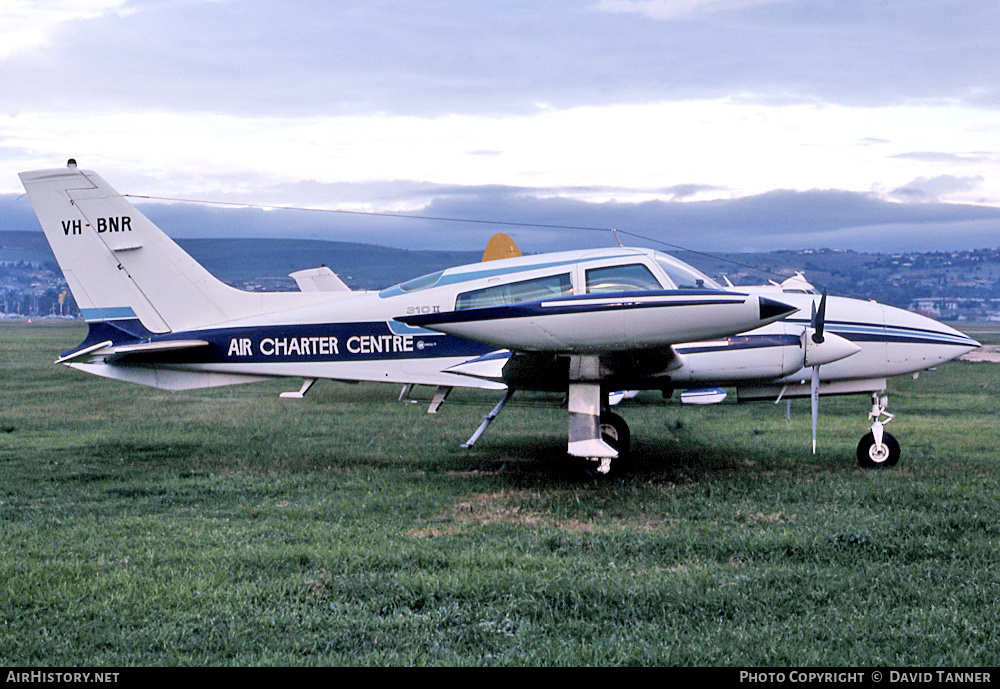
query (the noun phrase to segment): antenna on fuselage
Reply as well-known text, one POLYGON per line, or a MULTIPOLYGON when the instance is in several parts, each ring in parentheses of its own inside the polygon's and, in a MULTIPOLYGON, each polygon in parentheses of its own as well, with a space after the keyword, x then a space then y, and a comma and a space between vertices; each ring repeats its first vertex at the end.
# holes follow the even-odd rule
POLYGON ((618 233, 617 229, 613 228, 612 227, 611 231, 613 235, 619 246, 620 247, 624 248, 624 246, 621 241, 619 235, 618 237, 618 233))

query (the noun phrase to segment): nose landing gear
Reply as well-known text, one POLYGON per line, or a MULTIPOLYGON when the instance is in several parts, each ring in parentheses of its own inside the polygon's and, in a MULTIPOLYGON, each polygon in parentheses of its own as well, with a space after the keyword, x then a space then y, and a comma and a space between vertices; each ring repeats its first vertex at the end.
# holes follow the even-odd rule
POLYGON ((884 426, 896 417, 886 411, 888 400, 886 396, 881 397, 876 393, 872 393, 872 409, 868 416, 872 423, 870 432, 861 439, 857 447, 857 455, 859 466, 863 468, 876 468, 884 466, 894 466, 898 463, 900 456, 900 445, 892 435, 884 431, 884 426))

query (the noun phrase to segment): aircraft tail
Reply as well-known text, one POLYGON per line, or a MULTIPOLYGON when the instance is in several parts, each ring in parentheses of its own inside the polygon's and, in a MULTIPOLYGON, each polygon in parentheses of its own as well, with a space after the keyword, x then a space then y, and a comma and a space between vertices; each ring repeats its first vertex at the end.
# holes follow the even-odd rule
POLYGON ((196 329, 315 302, 330 295, 294 293, 251 293, 232 288, 214 277, 93 171, 79 170, 72 158, 66 168, 20 173, 20 177, 48 241, 86 321, 106 326, 136 339, 152 334, 196 329))

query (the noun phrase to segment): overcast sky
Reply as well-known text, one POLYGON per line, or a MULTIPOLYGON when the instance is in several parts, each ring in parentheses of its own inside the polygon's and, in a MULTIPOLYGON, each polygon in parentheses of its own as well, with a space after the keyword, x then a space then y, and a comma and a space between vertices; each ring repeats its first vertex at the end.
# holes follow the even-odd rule
MULTIPOLYGON (((0 208, 12 219, 28 208, 16 172, 63 165, 71 155, 126 194, 358 210, 619 229, 688 248, 713 251, 820 247, 880 250, 1000 247, 1000 4, 993 0, 591 0, 548 2, 425 0, 421 2, 269 2, 214 0, 9 0, 0 5, 0 208)), ((230 211, 176 205, 145 207, 174 236, 277 233, 425 248, 477 248, 494 229, 507 229, 527 251, 611 243, 610 234, 309 213, 230 211)))

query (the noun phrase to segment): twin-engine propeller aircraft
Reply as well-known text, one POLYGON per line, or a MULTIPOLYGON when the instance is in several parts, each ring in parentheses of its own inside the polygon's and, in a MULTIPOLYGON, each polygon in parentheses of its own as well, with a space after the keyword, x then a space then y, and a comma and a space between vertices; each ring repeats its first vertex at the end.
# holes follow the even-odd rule
POLYGON ((289 376, 305 379, 301 389, 282 396, 302 397, 316 379, 438 386, 429 410, 435 412, 453 386, 507 391, 466 444, 472 445, 518 389, 567 392, 569 455, 583 459, 602 475, 629 449, 628 424, 608 410, 609 393, 625 390, 737 386, 741 400, 812 395, 814 416, 820 394, 873 393, 872 432, 858 449, 864 465, 895 464, 899 447, 883 429, 885 377, 929 368, 977 347, 979 343, 933 320, 880 304, 815 294, 812 290, 778 286, 773 293, 722 286, 687 264, 658 251, 623 247, 524 256, 504 234, 493 238, 481 263, 454 267, 374 292, 353 292, 327 267, 294 273, 301 292, 247 293, 223 284, 198 264, 94 172, 80 170, 72 159, 65 168, 21 173, 20 177, 89 329, 86 339, 56 361, 88 373, 177 391, 289 376))

